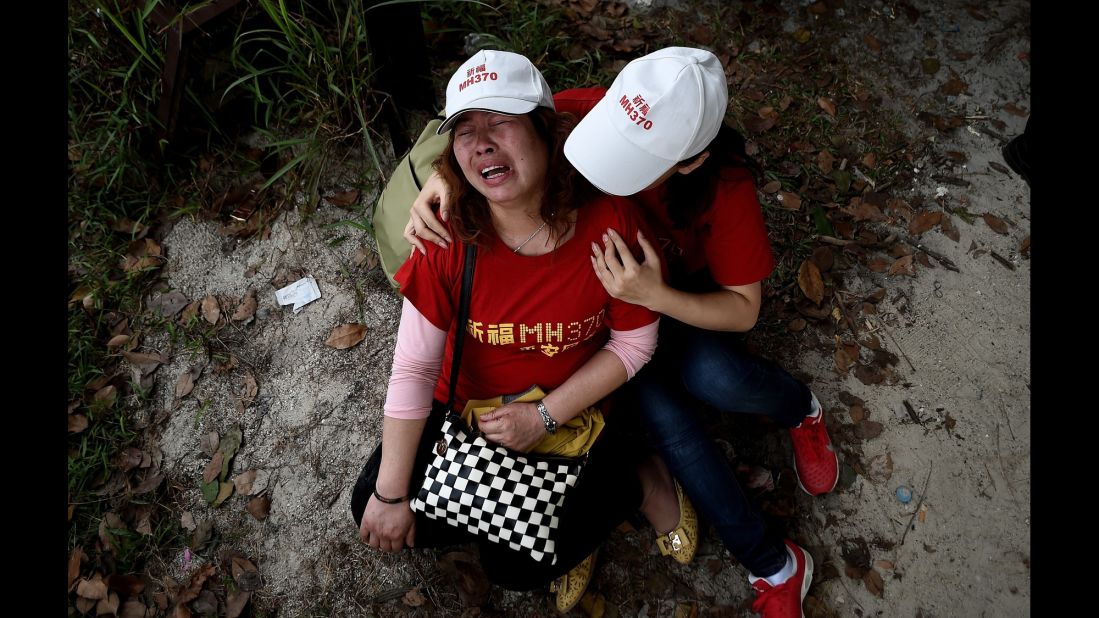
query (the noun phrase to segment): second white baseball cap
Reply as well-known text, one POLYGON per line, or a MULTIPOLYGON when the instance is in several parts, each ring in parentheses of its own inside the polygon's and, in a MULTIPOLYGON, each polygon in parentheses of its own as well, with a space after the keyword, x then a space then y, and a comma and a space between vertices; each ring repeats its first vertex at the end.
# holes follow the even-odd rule
POLYGON ((716 136, 723 122, 728 102, 728 87, 723 67, 715 55, 706 50, 683 47, 668 47, 634 60, 623 68, 601 101, 580 121, 566 141, 564 152, 571 163, 594 185, 606 193, 623 196, 636 193, 646 188, 677 163, 701 153, 716 136))
POLYGON ((436 133, 442 134, 450 130, 458 117, 466 111, 483 111, 516 115, 526 114, 541 106, 555 109, 551 91, 541 72, 524 56, 511 52, 491 50, 483 50, 476 53, 457 70, 448 83, 446 94, 445 114, 446 118, 436 133))

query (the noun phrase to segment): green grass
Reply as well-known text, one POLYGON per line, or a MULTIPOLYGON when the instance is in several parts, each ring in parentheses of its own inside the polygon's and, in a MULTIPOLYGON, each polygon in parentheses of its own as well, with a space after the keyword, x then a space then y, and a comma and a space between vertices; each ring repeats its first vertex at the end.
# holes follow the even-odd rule
MULTIPOLYGON (((475 34, 480 48, 510 51, 525 55, 539 68, 554 91, 575 87, 598 85, 610 85, 615 73, 606 68, 607 58, 600 50, 585 49, 586 40, 569 34, 574 28, 558 9, 531 0, 499 0, 488 3, 460 2, 434 2, 424 4, 425 24, 433 23, 437 25, 433 30, 425 28, 427 36, 447 36, 463 38, 468 34, 475 34)), ((462 44, 454 37, 449 41, 460 49, 462 44)), ((458 63, 469 56, 460 50, 458 63)))

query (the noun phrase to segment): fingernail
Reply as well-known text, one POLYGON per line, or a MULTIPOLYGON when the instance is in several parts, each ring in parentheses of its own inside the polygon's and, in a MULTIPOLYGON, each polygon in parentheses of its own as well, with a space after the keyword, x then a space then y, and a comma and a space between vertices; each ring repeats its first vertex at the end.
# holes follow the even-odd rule
POLYGON ((609 238, 608 234, 606 233, 605 232, 602 236, 602 239, 606 242, 609 238))
POLYGON ((593 242, 591 246, 592 246, 592 248, 593 252, 598 253, 599 249, 599 248, 597 244, 593 242))

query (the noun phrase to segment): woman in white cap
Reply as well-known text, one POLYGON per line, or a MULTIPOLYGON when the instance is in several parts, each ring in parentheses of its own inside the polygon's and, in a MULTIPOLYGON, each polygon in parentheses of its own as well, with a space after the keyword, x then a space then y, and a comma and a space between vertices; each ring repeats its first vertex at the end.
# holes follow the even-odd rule
MULTIPOLYGON (((611 297, 589 266, 590 247, 609 226, 636 234, 642 222, 629 201, 597 194, 566 161, 562 148, 571 123, 556 113, 550 91, 539 71, 523 55, 486 50, 473 55, 453 76, 447 88, 446 117, 438 133, 450 133, 449 146, 436 163, 437 170, 457 190, 449 231, 460 240, 444 248, 433 245, 405 262, 396 275, 404 302, 384 414, 382 444, 364 470, 353 493, 352 508, 364 542, 386 551, 475 540, 459 530, 410 510, 409 499, 418 487, 438 433, 450 381, 450 358, 457 335, 464 338, 464 352, 456 389, 458 411, 466 402, 526 391, 533 382, 549 393, 537 401, 509 403, 479 417, 479 430, 491 441, 524 453, 624 383, 649 359, 656 345, 658 313, 611 297), (476 264, 467 324, 455 325, 465 244, 476 246, 476 264)), ((635 450, 622 446, 610 421, 588 453, 588 461, 560 516, 555 566, 479 537, 481 562, 490 580, 509 589, 528 590, 558 580, 557 608, 566 611, 577 603, 590 579, 595 550, 608 533, 639 508, 655 524, 670 530, 680 517, 676 485, 665 469, 640 461, 635 450)))
MULTIPOLYGON (((801 605, 811 581, 813 566, 810 555, 790 540, 774 537, 757 506, 749 501, 699 416, 705 404, 725 412, 764 414, 790 430, 799 485, 812 496, 829 492, 838 480, 838 465, 823 419, 823 409, 810 389, 777 365, 746 353, 740 334, 755 326, 761 302, 761 283, 775 265, 750 169, 756 164, 745 154, 743 137, 723 122, 729 97, 722 64, 710 51, 674 46, 639 58, 624 67, 608 91, 600 87, 565 91, 554 97, 559 109, 584 116, 566 142, 565 155, 590 182, 609 195, 633 195, 657 233, 652 237, 609 229, 592 252, 592 268, 612 296, 662 312, 661 345, 652 362, 628 385, 656 446, 704 519, 712 522, 727 548, 746 569, 757 596, 754 608, 767 617, 802 616, 801 605), (637 239, 645 257, 636 261, 625 243, 637 239)), ((448 240, 430 207, 439 196, 446 205, 445 188, 436 179, 427 185, 414 205, 405 238, 422 251, 425 241, 446 244, 448 240)))

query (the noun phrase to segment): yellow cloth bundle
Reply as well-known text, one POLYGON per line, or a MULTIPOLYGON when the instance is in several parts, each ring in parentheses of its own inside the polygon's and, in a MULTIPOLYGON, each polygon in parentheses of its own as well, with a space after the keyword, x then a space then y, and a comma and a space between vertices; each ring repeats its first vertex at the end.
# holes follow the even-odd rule
MULTIPOLYGON (((604 427, 605 423, 602 411, 593 406, 584 410, 565 424, 559 424, 556 433, 548 434, 531 448, 530 452, 534 453, 570 457, 577 457, 588 452, 604 427)), ((480 416, 508 403, 518 402, 525 403, 534 403, 544 398, 545 394, 536 384, 518 396, 500 396, 485 400, 471 400, 467 402, 461 416, 466 423, 476 430, 480 416)))

